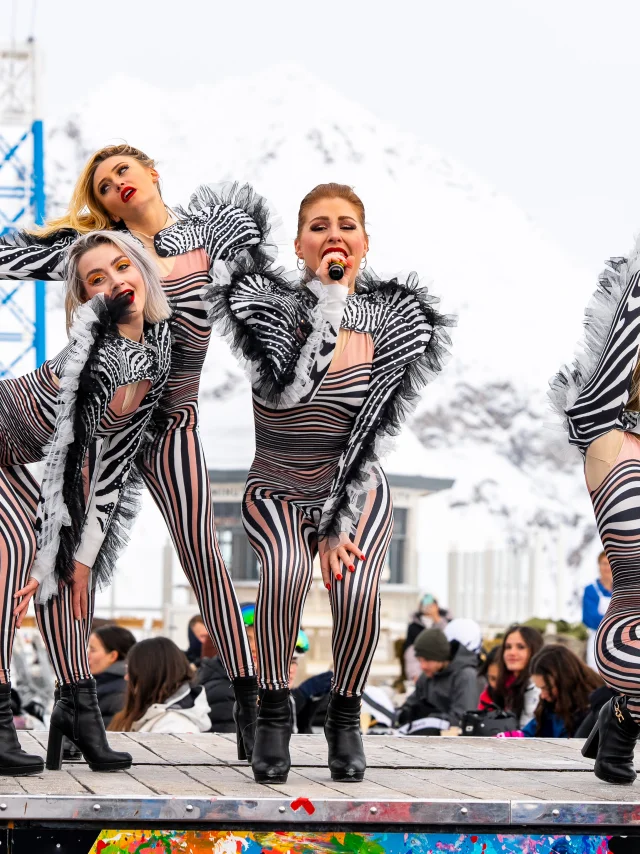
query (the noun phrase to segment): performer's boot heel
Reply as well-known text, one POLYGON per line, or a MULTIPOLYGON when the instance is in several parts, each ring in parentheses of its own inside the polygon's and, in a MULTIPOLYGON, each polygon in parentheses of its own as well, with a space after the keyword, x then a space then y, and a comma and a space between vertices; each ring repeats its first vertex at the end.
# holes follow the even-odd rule
POLYGON ((46 769, 54 771, 61 770, 63 758, 64 740, 64 734, 54 726, 50 725, 48 738, 48 742, 46 758, 46 769))
POLYGON ((232 680, 235 696, 235 701, 233 711, 233 717, 236 724, 236 731, 238 759, 251 761, 254 744, 258 708, 257 704, 258 698, 258 691, 257 680, 255 676, 239 677, 232 680))
POLYGON ((256 782, 267 784, 286 784, 291 764, 289 749, 291 733, 291 711, 289 689, 265 690, 261 699, 252 758, 252 768, 256 782))
POLYGON ((348 697, 332 692, 327 712, 324 730, 328 745, 328 763, 332 780, 339 782, 359 782, 363 780, 366 764, 360 729, 361 697, 348 697))
POLYGON ((581 750, 582 755, 586 758, 595 759, 597 756, 599 741, 599 721, 597 720, 591 732, 587 738, 581 750))
POLYGON ((599 739, 594 771, 597 778, 613 784, 626 785, 633 783, 637 776, 635 769, 634 750, 640 735, 640 726, 635 722, 627 708, 627 696, 613 697, 601 710, 598 718, 599 732, 599 739))
MULTIPOLYGON (((60 686, 60 695, 51 715, 50 734, 54 732, 64 735, 80 750, 92 771, 110 771, 125 770, 132 766, 132 758, 129 753, 112 750, 107 740, 104 724, 97 700, 95 679, 85 679, 72 684, 60 686)), ((58 734, 55 734, 53 744, 62 756, 62 739, 58 749, 57 744, 58 734)), ((57 759, 57 751, 51 755, 53 760, 57 759)))

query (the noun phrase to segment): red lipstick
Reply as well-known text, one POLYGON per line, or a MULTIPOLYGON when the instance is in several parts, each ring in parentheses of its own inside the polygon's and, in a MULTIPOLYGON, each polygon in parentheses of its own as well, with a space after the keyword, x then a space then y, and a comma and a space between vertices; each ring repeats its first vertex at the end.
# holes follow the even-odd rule
POLYGON ((324 250, 321 257, 323 258, 330 254, 334 254, 338 253, 342 254, 346 258, 348 257, 348 253, 344 248, 340 247, 331 247, 324 250))
POLYGON ((131 199, 136 192, 136 188, 129 186, 125 186, 121 191, 120 195, 123 202, 126 203, 131 199))

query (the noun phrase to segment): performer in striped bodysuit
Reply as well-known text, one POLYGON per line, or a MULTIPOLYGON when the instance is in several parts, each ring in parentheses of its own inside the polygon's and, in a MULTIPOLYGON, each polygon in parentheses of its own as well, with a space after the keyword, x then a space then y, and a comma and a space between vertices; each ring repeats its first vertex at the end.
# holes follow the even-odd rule
POLYGON ((379 442, 387 433, 395 434, 421 387, 440 369, 447 320, 434 310, 432 300, 413 274, 406 283, 378 281, 372 274, 355 275, 368 250, 362 202, 348 186, 332 184, 318 186, 301 204, 296 252, 309 274, 304 284, 287 282, 275 271, 259 267, 250 259, 237 258, 212 290, 212 319, 228 333, 235 348, 251 361, 257 451, 246 485, 243 512, 245 528, 262 567, 255 621, 261 700, 252 765, 258 782, 286 781, 290 765, 288 746, 290 727, 288 691, 290 663, 316 554, 320 551, 322 571, 334 619, 333 637, 334 681, 325 730, 329 745, 329 765, 334 780, 361 780, 366 766, 359 729, 361 698, 379 635, 379 581, 392 531, 392 507, 389 486, 376 458, 379 442), (327 271, 333 261, 346 268, 342 283, 333 282, 327 271))
POLYGON ((569 432, 569 442, 579 448, 585 459, 585 474, 602 543, 612 568, 613 592, 608 609, 596 633, 595 644, 596 663, 605 682, 620 694, 603 707, 597 724, 583 748, 584 755, 596 759, 595 772, 598 777, 612 783, 632 783, 636 777, 633 758, 634 748, 640 734, 640 458, 640 413, 638 351, 640 340, 640 256, 637 245, 629 258, 612 258, 600 278, 598 288, 586 311, 585 338, 571 367, 564 366, 552 381, 550 395, 569 432))
POLYGON ((20 752, 10 713, 10 661, 15 629, 21 622, 32 594, 36 594, 38 623, 60 686, 51 720, 47 767, 60 768, 63 733, 77 743, 94 771, 130 767, 131 755, 112 751, 108 745, 87 658, 95 585, 107 583, 135 512, 139 477, 133 465, 147 430, 162 426, 151 421, 167 380, 171 363, 170 310, 153 261, 131 237, 96 231, 78 240, 69 251, 68 305, 72 313, 69 345, 54 359, 22 378, 0 382, 0 595, 2 629, 0 653, 0 773, 19 774, 42 771, 42 760, 20 752), (45 459, 43 483, 39 486, 23 465, 45 459), (91 459, 89 482, 86 460, 91 459))
POLYGON ((78 180, 67 215, 51 223, 45 236, 19 235, 18 239, 0 241, 0 278, 61 279, 63 251, 76 234, 100 228, 127 228, 155 256, 174 315, 172 369, 161 406, 169 416, 166 428, 147 449, 140 464, 143 478, 164 517, 183 568, 194 591, 207 628, 215 642, 236 694, 236 719, 246 737, 238 742, 239 757, 251 754, 258 690, 251 656, 237 599, 216 540, 208 472, 198 430, 198 395, 200 376, 211 333, 203 294, 210 280, 209 270, 215 261, 229 259, 242 249, 259 258, 263 254, 268 227, 264 201, 247 186, 216 193, 204 187, 192 197, 189 211, 178 211, 178 218, 166 208, 159 192, 159 177, 152 160, 135 148, 123 145, 105 148, 93 155, 78 180), (164 248, 156 253, 161 236, 164 248))

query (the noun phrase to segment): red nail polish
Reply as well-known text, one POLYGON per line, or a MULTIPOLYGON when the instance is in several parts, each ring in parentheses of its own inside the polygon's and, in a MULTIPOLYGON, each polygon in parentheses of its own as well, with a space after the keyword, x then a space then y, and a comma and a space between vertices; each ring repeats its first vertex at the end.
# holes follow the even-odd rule
POLYGON ((364 561, 366 560, 366 556, 365 555, 361 555, 361 560, 364 561))
POLYGON ((331 589, 331 585, 328 583, 326 583, 325 586, 328 591, 331 589))
POLYGON ((338 574, 335 576, 338 581, 341 581, 343 577, 342 574, 338 574))
POLYGON ((355 570, 355 566, 350 564, 348 568, 350 572, 354 572, 355 570))

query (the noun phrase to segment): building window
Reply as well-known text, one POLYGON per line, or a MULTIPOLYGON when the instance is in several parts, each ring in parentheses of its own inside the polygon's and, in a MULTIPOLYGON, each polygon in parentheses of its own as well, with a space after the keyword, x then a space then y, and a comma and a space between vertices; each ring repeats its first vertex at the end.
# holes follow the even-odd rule
POLYGON ((387 557, 389 568, 389 583, 394 584, 402 584, 405 580, 405 558, 407 534, 407 528, 408 508, 394 508, 394 530, 387 557))
POLYGON ((219 544, 224 561, 234 580, 258 580, 259 576, 258 561, 246 535, 242 522, 241 513, 241 506, 239 502, 213 502, 214 514, 219 544))

